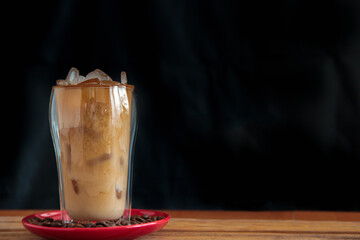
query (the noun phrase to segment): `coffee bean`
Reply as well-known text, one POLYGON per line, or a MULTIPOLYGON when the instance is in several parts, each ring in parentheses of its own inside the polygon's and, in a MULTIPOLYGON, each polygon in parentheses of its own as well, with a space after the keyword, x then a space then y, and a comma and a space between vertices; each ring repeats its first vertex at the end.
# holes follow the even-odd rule
POLYGON ((40 218, 36 217, 31 217, 33 218, 28 218, 27 221, 32 224, 36 224, 42 221, 40 218))
POLYGON ((123 225, 121 226, 129 225, 130 224, 128 220, 123 218, 120 219, 116 221, 116 225, 120 225, 118 226, 123 225))
POLYGON ((89 228, 106 227, 125 226, 129 225, 142 224, 155 221, 164 219, 164 216, 150 216, 145 214, 141 216, 139 215, 134 215, 130 217, 130 221, 127 219, 123 218, 112 220, 93 222, 87 221, 64 223, 60 220, 55 220, 52 218, 47 218, 41 219, 37 217, 28 218, 27 221, 32 224, 42 226, 56 227, 71 228, 89 228))
POLYGON ((63 224, 61 220, 56 220, 51 223, 53 224, 57 224, 55 225, 61 224, 62 225, 63 224))
POLYGON ((133 225, 139 224, 141 223, 135 220, 131 220, 130 222, 132 226, 133 225))
POLYGON ((67 227, 72 228, 73 228, 75 227, 75 223, 69 223, 68 222, 67 227))
POLYGON ((51 223, 49 222, 43 222, 38 225, 42 226, 51 226, 51 223))
POLYGON ((113 222, 111 221, 110 221, 105 223, 107 224, 107 227, 112 227, 117 225, 113 222))
POLYGON ((51 222, 55 221, 51 218, 47 217, 48 218, 44 218, 43 221, 46 222, 51 222))
POLYGON ((84 226, 82 224, 78 223, 76 223, 75 226, 75 228, 84 228, 84 226))
POLYGON ((61 227, 64 225, 60 222, 53 222, 52 224, 51 222, 51 227, 61 227))
POLYGON ((106 222, 102 221, 98 221, 100 222, 96 222, 96 226, 107 227, 107 226, 106 222))
POLYGON ((134 219, 136 220, 135 221, 142 223, 145 223, 147 221, 142 217, 138 217, 134 219))
POLYGON ((91 222, 87 221, 83 222, 80 222, 80 223, 83 227, 88 228, 93 227, 95 224, 91 222))

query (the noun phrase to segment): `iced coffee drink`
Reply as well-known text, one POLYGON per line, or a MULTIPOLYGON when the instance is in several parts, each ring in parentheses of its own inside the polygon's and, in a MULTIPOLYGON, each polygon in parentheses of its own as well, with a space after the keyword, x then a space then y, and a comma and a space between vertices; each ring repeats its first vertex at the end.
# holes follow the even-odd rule
POLYGON ((74 220, 106 220, 119 218, 123 215, 126 203, 127 188, 128 184, 131 115, 131 107, 132 95, 134 87, 125 83, 116 82, 100 70, 96 70, 85 77, 79 75, 78 69, 72 68, 65 80, 58 80, 57 85, 53 87, 52 102, 57 121, 57 129, 52 129, 54 145, 58 144, 59 153, 57 154, 61 178, 63 203, 70 218, 74 220))

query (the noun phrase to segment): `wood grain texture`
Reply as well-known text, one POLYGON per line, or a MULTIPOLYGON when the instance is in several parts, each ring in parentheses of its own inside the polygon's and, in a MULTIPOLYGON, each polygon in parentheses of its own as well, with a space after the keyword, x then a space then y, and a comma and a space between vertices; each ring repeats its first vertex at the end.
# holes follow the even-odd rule
MULTIPOLYGON (((187 218, 206 219, 210 218, 223 219, 255 219, 278 220, 302 220, 325 221, 360 221, 360 212, 321 211, 227 211, 217 210, 213 211, 205 210, 158 210, 160 211, 164 211, 170 214, 174 218, 187 218)), ((35 213, 43 212, 48 211, 54 211, 52 210, 39 210, 33 209, 35 210, 0 210, 0 216, 26 216, 35 213)))
MULTIPOLYGON (((296 240, 301 239, 322 239, 320 240, 329 239, 360 239, 360 222, 319 221, 283 220, 250 220, 228 219, 200 219, 178 218, 172 218, 167 226, 160 231, 144 237, 141 239, 158 239, 162 240, 171 239, 186 239, 190 240, 195 239, 251 239, 255 240, 262 239, 266 240, 279 239, 292 239, 296 240)), ((22 217, 16 216, 0 217, 0 240, 17 240, 21 239, 26 240, 42 239, 26 231, 20 222, 22 217)))
POLYGON ((289 220, 238 220, 226 219, 222 220, 214 219, 207 219, 202 220, 198 219, 176 218, 169 222, 169 223, 166 227, 166 231, 175 231, 198 232, 274 232, 293 233, 291 232, 300 233, 302 232, 307 233, 349 233, 360 234, 360 222, 347 222, 325 221, 311 221, 289 220))
POLYGON ((207 219, 211 218, 222 219, 257 219, 278 220, 291 220, 294 216, 294 212, 288 211, 225 211, 219 210, 215 211, 197 210, 165 210, 171 216, 175 218, 186 218, 207 219))
MULTIPOLYGON (((306 234, 297 234, 289 233, 291 234, 281 233, 232 233, 222 232, 218 233, 210 232, 212 233, 180 232, 170 233, 168 232, 161 231, 148 235, 140 239, 147 240, 172 240, 176 239, 183 240, 208 240, 218 240, 222 239, 227 240, 241 240, 245 239, 254 240, 280 240, 278 239, 287 240, 343 240, 359 240, 359 235, 353 234, 314 234, 310 233, 306 234)), ((8 232, 4 233, 0 231, 0 240, 43 240, 45 239, 36 236, 24 230, 25 231, 8 232)))
POLYGON ((330 212, 326 211, 294 211, 294 216, 296 220, 303 220, 324 221, 360 221, 360 212, 350 212, 334 211, 330 212))
POLYGON ((218 240, 222 239, 229 240, 243 240, 247 239, 252 240, 280 240, 278 239, 287 240, 329 240, 359 240, 359 235, 355 234, 334 234, 300 233, 255 233, 219 232, 211 232, 207 233, 187 232, 174 233, 170 236, 169 233, 163 231, 159 231, 143 238, 143 240, 153 240, 157 239, 162 240, 176 239, 185 240, 193 240, 197 239, 202 240, 218 240))

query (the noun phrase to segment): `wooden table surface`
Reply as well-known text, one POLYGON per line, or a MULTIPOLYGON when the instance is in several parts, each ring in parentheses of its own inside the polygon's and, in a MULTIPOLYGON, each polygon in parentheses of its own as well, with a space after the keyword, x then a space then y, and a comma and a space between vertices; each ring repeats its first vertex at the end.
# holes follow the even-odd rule
MULTIPOLYGON (((297 240, 301 239, 312 240, 323 240, 327 239, 346 240, 360 240, 360 212, 330 212, 308 211, 256 211, 252 212, 244 211, 200 211, 164 210, 172 216, 170 222, 161 230, 140 239, 150 240, 184 239, 188 240, 199 239, 240 239, 259 240, 290 239, 297 240)), ((21 221, 22 217, 33 213, 46 211, 44 210, 0 210, 0 240, 38 240, 43 239, 30 233, 22 226, 21 221)))

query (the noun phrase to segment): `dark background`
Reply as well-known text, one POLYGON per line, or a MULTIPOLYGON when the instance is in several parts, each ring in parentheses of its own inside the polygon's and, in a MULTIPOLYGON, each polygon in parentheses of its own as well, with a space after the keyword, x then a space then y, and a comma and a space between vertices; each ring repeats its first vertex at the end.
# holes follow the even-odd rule
POLYGON ((299 1, 164 1, 69 1, 48 1, 41 4, 30 2, 15 2, 1 10, 10 18, 3 20, 2 43, 3 71, 3 124, 4 140, 0 174, 0 208, 59 208, 55 157, 48 122, 48 106, 51 89, 56 79, 65 78, 70 67, 77 67, 83 75, 99 67, 119 82, 121 70, 127 71, 129 82, 136 86, 139 123, 135 152, 133 198, 133 207, 155 209, 217 209, 240 210, 306 209, 327 210, 360 210, 359 186, 360 182, 358 162, 360 151, 360 1, 299 1))

